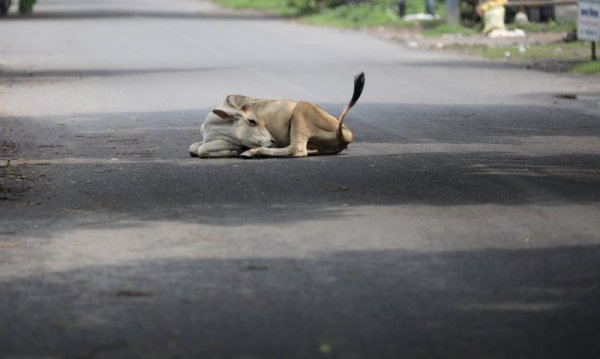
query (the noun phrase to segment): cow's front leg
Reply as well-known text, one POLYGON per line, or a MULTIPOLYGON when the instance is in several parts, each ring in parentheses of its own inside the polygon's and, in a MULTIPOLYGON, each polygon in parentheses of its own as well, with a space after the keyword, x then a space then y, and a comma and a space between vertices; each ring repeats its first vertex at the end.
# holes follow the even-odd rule
MULTIPOLYGON (((205 158, 216 158, 231 157, 235 157, 242 151, 242 147, 234 144, 230 142, 222 140, 214 140, 216 141, 204 142, 197 148, 196 152, 198 157, 205 158)), ((190 153, 192 153, 192 147, 197 144, 193 144, 190 148, 190 153)))
POLYGON ((194 157, 198 157, 198 149, 202 146, 203 142, 196 142, 198 143, 193 143, 189 148, 189 152, 190 156, 194 157))

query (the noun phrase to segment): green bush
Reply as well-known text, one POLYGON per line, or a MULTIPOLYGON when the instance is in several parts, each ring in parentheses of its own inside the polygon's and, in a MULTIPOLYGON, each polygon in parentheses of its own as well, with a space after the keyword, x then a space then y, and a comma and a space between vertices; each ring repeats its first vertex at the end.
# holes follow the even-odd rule
POLYGON ((385 6, 362 3, 360 4, 339 6, 322 12, 316 15, 311 16, 304 19, 308 23, 349 27, 373 26, 394 25, 401 21, 396 12, 385 6))
MULTIPOLYGON (((398 0, 214 0, 218 3, 224 6, 236 8, 272 9, 278 11, 302 13, 314 13, 323 12, 340 7, 359 7, 364 9, 367 6, 372 6, 372 9, 380 9, 384 7, 393 13, 397 13, 398 0)), ((406 14, 425 12, 425 0, 406 0, 406 14)), ((445 0, 436 0, 435 8, 437 13, 444 11, 445 5, 445 0)))
MULTIPOLYGON (((405 21, 398 16, 398 0, 215 0, 222 5, 237 8, 269 9, 274 10, 284 15, 301 16, 304 22, 320 25, 358 28, 359 27, 390 26, 401 27, 410 27, 421 26, 426 28, 426 34, 433 35, 440 32, 461 33, 469 33, 468 29, 460 26, 436 28, 443 24, 444 20, 428 21, 405 21)), ((425 0, 406 0, 406 14, 425 13, 425 0)), ((445 19, 445 0, 435 0, 435 13, 441 19, 445 19)))
MULTIPOLYGON (((398 16, 397 0, 373 0, 369 2, 363 2, 337 6, 330 9, 326 9, 307 17, 303 18, 303 21, 314 24, 347 27, 361 27, 384 26, 409 27, 423 25, 426 27, 439 25, 440 21, 409 22, 405 21, 398 16)), ((420 13, 425 12, 425 0, 407 0, 406 5, 406 14, 420 13)), ((443 19, 445 15, 445 7, 442 2, 445 0, 441 0, 435 3, 436 7, 436 14, 443 19)))

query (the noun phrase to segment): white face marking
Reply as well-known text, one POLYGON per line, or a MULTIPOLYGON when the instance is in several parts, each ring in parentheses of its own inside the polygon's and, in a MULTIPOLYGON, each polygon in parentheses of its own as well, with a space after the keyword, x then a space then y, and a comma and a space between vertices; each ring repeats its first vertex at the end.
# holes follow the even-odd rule
POLYGON ((273 145, 274 141, 272 136, 265 126, 265 122, 260 119, 248 108, 239 109, 227 108, 214 109, 207 117, 202 127, 202 131, 205 141, 209 141, 213 139, 223 139, 242 146, 250 148, 263 147, 268 147, 273 145))

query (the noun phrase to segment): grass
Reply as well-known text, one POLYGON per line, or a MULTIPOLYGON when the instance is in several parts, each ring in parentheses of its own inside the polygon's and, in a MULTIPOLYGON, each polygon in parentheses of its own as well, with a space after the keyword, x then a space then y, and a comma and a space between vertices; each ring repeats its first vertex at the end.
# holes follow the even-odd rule
POLYGON ((507 24, 507 29, 512 30, 518 28, 523 30, 527 33, 532 33, 555 32, 566 32, 571 30, 576 27, 576 24, 570 23, 558 23, 551 21, 547 23, 539 23, 531 22, 524 24, 518 24, 513 23, 511 24, 507 24))
POLYGON ((471 28, 461 25, 450 25, 446 24, 444 20, 434 20, 436 21, 425 22, 421 24, 423 30, 422 35, 432 37, 441 36, 447 34, 459 34, 465 36, 477 34, 480 32, 479 29, 471 28))
POLYGON ((515 45, 491 47, 486 45, 466 46, 449 46, 448 48, 477 55, 489 60, 503 60, 516 63, 531 64, 537 63, 539 68, 550 69, 553 71, 567 71, 575 74, 596 75, 600 75, 600 61, 595 61, 585 62, 591 57, 590 46, 590 42, 579 41, 569 43, 559 43, 527 45, 515 45))
POLYGON ((215 0, 215 2, 219 4, 230 8, 243 9, 276 9, 286 7, 286 0, 215 0))
POLYGON ((297 16, 302 15, 302 10, 298 8, 290 6, 288 0, 213 0, 218 4, 224 7, 235 9, 243 9, 266 10, 274 12, 284 16, 297 16))
MULTIPOLYGON (((332 9, 327 9, 303 19, 306 22, 319 25, 329 25, 356 28, 360 27, 391 26, 404 28, 418 26, 425 21, 405 21, 398 16, 397 0, 372 0, 372 3, 363 3, 344 5, 338 6, 332 9)), ((421 13, 425 11, 423 0, 406 0, 406 14, 410 14, 421 13)), ((445 8, 443 0, 439 0, 435 4, 435 10, 437 15, 441 18, 445 18, 445 8)))
POLYGON ((384 6, 363 4, 341 6, 312 15, 303 18, 303 21, 310 24, 342 27, 351 28, 381 26, 402 26, 403 21, 399 17, 391 8, 384 6))
POLYGON ((577 66, 570 70, 571 73, 579 74, 592 75, 600 75, 600 61, 591 61, 577 66))
POLYGON ((564 61, 576 61, 589 58, 589 43, 580 41, 569 43, 558 43, 546 44, 510 46, 488 47, 474 47, 473 50, 479 53, 485 58, 492 60, 504 59, 509 58, 514 61, 539 61, 543 60, 564 61))
MULTIPOLYGON (((445 18, 445 7, 436 2, 436 13, 441 20, 413 21, 406 21, 399 17, 393 4, 396 4, 396 0, 389 3, 344 5, 328 10, 301 18, 303 22, 316 25, 350 28, 381 27, 379 26, 401 28, 415 28, 423 30, 424 36, 440 36, 444 34, 457 34, 468 35, 477 33, 477 30, 460 25, 447 25, 443 19, 445 18)), ((423 12, 423 1, 413 1, 407 0, 407 14, 423 12)))
MULTIPOLYGON (((283 15, 300 17, 302 22, 315 25, 353 28, 387 26, 401 28, 424 28, 426 36, 434 36, 445 33, 458 33, 466 35, 477 32, 463 26, 447 26, 443 20, 425 21, 405 21, 397 15, 397 0, 374 0, 370 3, 355 4, 338 6, 332 9, 324 9, 317 11, 291 5, 295 2, 291 0, 214 0, 219 4, 226 7, 240 9, 247 9, 270 10, 283 15)), ((406 14, 425 12, 423 0, 406 0, 406 14)), ((445 19, 445 0, 435 0, 435 11, 440 19, 445 19)), ((294 3, 302 4, 301 0, 294 3)))

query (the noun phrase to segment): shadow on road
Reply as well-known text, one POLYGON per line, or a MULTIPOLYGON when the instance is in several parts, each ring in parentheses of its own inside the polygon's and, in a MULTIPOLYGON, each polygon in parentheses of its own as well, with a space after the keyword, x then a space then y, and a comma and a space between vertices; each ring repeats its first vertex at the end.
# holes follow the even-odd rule
MULTIPOLYGON (((327 351, 341 358, 595 358, 600 346, 597 323, 600 318, 600 245, 563 245, 598 241, 592 226, 577 226, 595 216, 590 208, 583 217, 557 226, 560 247, 545 226, 559 215, 545 216, 543 211, 521 221, 535 221, 521 233, 510 232, 511 213, 522 206, 596 206, 600 201, 600 154, 594 144, 600 134, 596 116, 559 108, 535 109, 525 106, 427 106, 404 104, 362 104, 347 120, 358 138, 346 154, 302 159, 202 160, 188 157, 187 146, 199 138, 198 126, 209 109, 146 113, 79 114, 63 118, 2 118, 16 144, 13 163, 30 190, 1 203, 3 223, 40 223, 42 228, 6 227, 4 238, 22 235, 28 239, 14 242, 4 258, 18 268, 19 255, 39 258, 35 268, 5 276, 0 282, 0 306, 11 309, 0 312, 0 352, 12 355, 45 355, 75 357, 134 357, 159 356, 206 357, 206 353, 219 353, 220 357, 313 358, 327 351), (286 247, 285 237, 261 242, 249 233, 229 235, 236 226, 250 225, 275 231, 274 237, 291 229, 286 224, 311 223, 297 231, 318 228, 318 221, 353 216, 352 208, 396 205, 391 221, 402 214, 401 204, 445 209, 454 206, 506 206, 501 229, 486 221, 472 234, 452 226, 452 233, 436 233, 440 241, 476 237, 465 248, 510 245, 511 236, 533 234, 545 248, 448 251, 432 252, 394 249, 342 251, 324 249, 330 238, 308 238, 313 253, 287 257, 197 258, 217 252, 244 257, 244 249, 219 252, 219 239, 230 248, 250 240, 258 252, 262 245, 286 247), (152 225, 171 220, 180 231, 174 245, 188 246, 184 255, 172 255, 164 240, 172 237, 172 229, 152 225), (221 226, 216 235, 189 224, 221 226), (45 262, 70 268, 48 272, 45 262), (143 235, 157 230, 155 243, 143 235), (28 252, 32 242, 41 243, 37 251, 28 252), (112 264, 98 266, 97 256, 112 264), (78 253, 93 246, 97 253, 78 253), (112 244, 126 253, 112 253, 112 244), (487 242, 487 225, 494 242, 487 242), (123 236, 111 242, 116 230, 123 236)), ((410 241, 397 225, 388 242, 399 247, 410 241)), ((417 229, 423 241, 427 241, 427 218, 421 218, 417 229)), ((360 232, 343 245, 379 238, 362 238, 360 232)), ((397 223, 410 226, 411 217, 401 217, 397 223)), ((438 225, 444 232, 445 217, 437 215, 438 225)), ((335 112, 342 105, 330 104, 324 107, 335 112)), ((374 216, 361 219, 363 224, 377 220, 374 216)))
POLYGON ((4 78, 8 79, 12 82, 21 81, 47 81, 56 78, 76 78, 99 77, 119 77, 141 75, 155 75, 185 73, 198 73, 212 71, 218 71, 232 69, 233 67, 223 67, 205 67, 183 68, 126 68, 104 69, 65 69, 43 70, 25 70, 3 69, 0 72, 0 79, 4 78))
MULTIPOLYGON (((600 133, 596 118, 582 114, 576 117, 570 112, 554 109, 542 118, 531 118, 532 114, 541 112, 524 106, 482 107, 388 105, 365 104, 347 120, 357 139, 343 155, 313 157, 302 159, 262 159, 250 160, 230 159, 202 160, 188 157, 187 147, 200 138, 198 127, 207 110, 151 113, 83 114, 64 119, 38 121, 31 118, 2 119, 12 129, 20 148, 13 162, 29 181, 28 201, 39 205, 17 209, 11 214, 19 218, 21 211, 39 211, 42 217, 63 216, 62 210, 120 213, 144 219, 154 216, 228 225, 313 220, 345 215, 343 211, 332 211, 332 207, 368 205, 420 205, 443 206, 494 204, 514 206, 532 204, 546 205, 597 204, 600 200, 600 155, 593 145, 600 133), (376 108, 380 116, 377 120, 359 116, 376 108), (507 115, 505 120, 489 117, 490 112, 502 110, 507 115), (245 214, 231 220, 231 212, 245 214)), ((326 108, 338 109, 339 105, 327 105, 326 108)))
POLYGON ((236 11, 206 12, 150 11, 128 10, 100 10, 40 11, 36 10, 34 13, 26 16, 11 16, 3 17, 0 21, 22 22, 26 22, 42 20, 77 20, 100 19, 116 19, 143 18, 158 19, 181 20, 209 20, 214 19, 223 21, 224 20, 266 21, 271 20, 281 20, 283 16, 265 13, 236 11))
POLYGON ((225 357, 296 358, 317 357, 323 344, 327 344, 335 357, 350 358, 573 358, 594 358, 600 349, 600 332, 596 329, 600 315, 600 246, 584 246, 526 250, 491 250, 432 253, 401 251, 336 252, 305 258, 179 259, 146 260, 119 265, 89 267, 0 282, 0 305, 8 310, 0 311, 0 352, 9 355, 54 355, 70 357, 87 357, 93 350, 102 357, 126 357, 167 356, 204 357, 210 353, 225 357))

